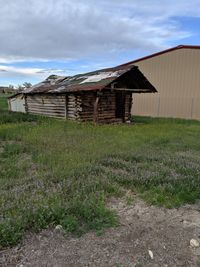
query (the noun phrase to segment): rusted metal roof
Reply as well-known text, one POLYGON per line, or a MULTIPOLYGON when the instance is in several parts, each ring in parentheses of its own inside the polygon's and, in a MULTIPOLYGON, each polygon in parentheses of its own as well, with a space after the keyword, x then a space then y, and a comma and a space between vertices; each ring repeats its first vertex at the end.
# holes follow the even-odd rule
MULTIPOLYGON (((124 74, 130 71, 135 69, 136 71, 141 73, 136 66, 121 66, 123 67, 118 67, 106 69, 99 70, 92 72, 84 74, 77 74, 79 75, 65 77, 61 76, 52 75, 42 82, 23 91, 23 93, 27 94, 42 93, 64 93, 69 92, 86 91, 101 90, 108 87, 112 83, 124 74)), ((144 76, 143 83, 144 86, 141 85, 141 88, 145 88, 152 92, 156 92, 156 90, 147 80, 144 76)))

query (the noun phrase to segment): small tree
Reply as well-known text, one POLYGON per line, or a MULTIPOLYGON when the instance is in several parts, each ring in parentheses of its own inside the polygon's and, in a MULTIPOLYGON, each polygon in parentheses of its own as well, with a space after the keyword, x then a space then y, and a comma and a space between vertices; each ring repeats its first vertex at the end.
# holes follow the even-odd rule
POLYGON ((14 90, 14 86, 11 84, 7 87, 11 90, 14 90))
POLYGON ((23 86, 24 88, 28 88, 32 87, 32 84, 28 82, 25 82, 24 84, 23 82, 23 86))
POLYGON ((25 89, 23 85, 18 85, 17 87, 17 91, 20 92, 24 90, 25 89))

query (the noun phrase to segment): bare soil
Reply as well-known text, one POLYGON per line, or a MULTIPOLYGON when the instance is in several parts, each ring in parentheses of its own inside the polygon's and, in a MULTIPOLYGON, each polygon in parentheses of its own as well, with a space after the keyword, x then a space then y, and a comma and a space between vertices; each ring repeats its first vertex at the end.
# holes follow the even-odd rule
POLYGON ((136 199, 132 204, 128 205, 125 199, 113 199, 108 202, 109 207, 117 211, 120 221, 120 227, 107 229, 100 237, 95 232, 91 232, 79 238, 64 234, 64 232, 53 229, 45 230, 38 234, 28 233, 22 243, 15 247, 0 252, 0 266, 21 266, 34 267, 51 266, 55 267, 70 266, 91 266, 100 267, 111 266, 115 267, 142 266, 157 266, 161 267, 188 266, 192 266, 197 267, 200 260, 200 247, 194 248, 190 247, 190 240, 193 238, 200 241, 200 203, 193 205, 187 205, 178 209, 166 209, 148 205, 141 200, 136 199), (153 254, 153 260, 149 254, 149 249, 153 254))

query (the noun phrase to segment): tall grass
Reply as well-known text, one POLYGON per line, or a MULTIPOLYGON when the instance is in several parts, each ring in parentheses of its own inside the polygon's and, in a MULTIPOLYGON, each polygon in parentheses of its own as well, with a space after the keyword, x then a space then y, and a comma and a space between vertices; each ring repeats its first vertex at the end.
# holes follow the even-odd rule
POLYGON ((195 121, 139 118, 134 118, 135 124, 131 125, 99 125, 95 127, 91 124, 57 120, 21 114, 8 113, 5 109, 0 114, 0 214, 0 245, 3 247, 17 244, 27 230, 40 231, 38 230, 60 224, 68 231, 78 234, 81 234, 91 229, 100 230, 105 227, 117 225, 117 219, 116 214, 106 208, 106 200, 111 196, 122 196, 125 190, 131 189, 150 203, 170 207, 179 206, 185 203, 193 203, 200 198, 200 123, 195 121))

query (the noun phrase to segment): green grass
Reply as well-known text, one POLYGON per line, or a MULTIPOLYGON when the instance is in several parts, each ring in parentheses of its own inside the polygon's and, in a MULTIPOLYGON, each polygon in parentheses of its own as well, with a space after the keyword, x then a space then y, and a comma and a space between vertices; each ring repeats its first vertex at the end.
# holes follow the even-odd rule
MULTIPOLYGON (((0 111, 0 246, 4 247, 13 245, 19 242, 27 230, 35 231, 61 224, 65 230, 79 235, 90 230, 95 230, 100 233, 104 228, 117 225, 117 217, 115 213, 107 209, 105 204, 107 199, 112 196, 122 196, 126 190, 132 190, 149 203, 167 207, 177 207, 185 203, 193 203, 200 198, 200 123, 196 121, 166 119, 134 118, 135 125, 99 125, 95 127, 91 124, 73 122, 39 117, 23 114, 7 113, 5 97, 0 96, 0 111)), ((132 201, 131 196, 128 202, 132 201)))
POLYGON ((38 118, 35 116, 25 114, 21 113, 16 113, 8 112, 8 108, 7 97, 11 95, 8 94, 0 94, 0 128, 2 124, 14 123, 27 122, 38 121, 38 118))

